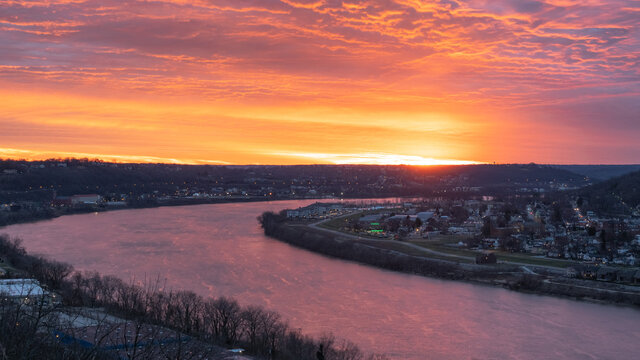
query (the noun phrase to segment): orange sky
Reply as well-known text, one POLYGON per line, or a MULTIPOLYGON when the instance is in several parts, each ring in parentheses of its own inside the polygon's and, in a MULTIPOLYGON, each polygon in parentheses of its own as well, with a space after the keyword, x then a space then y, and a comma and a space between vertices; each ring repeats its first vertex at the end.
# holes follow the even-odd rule
POLYGON ((640 1, 553 0, 433 1, 401 0, 372 1, 288 0, 161 0, 157 1, 7 0, 0 3, 0 157, 24 158, 71 157, 100 157, 107 160, 231 164, 355 163, 537 162, 542 163, 640 163, 640 16, 640 1))

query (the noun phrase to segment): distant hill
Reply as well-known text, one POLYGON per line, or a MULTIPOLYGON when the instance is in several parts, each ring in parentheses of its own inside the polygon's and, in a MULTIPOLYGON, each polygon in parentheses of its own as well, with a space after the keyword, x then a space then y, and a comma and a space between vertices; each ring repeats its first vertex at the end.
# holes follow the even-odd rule
POLYGON ((474 186, 497 186, 515 184, 529 184, 533 185, 538 184, 543 184, 551 182, 563 183, 567 183, 574 186, 582 186, 587 185, 583 175, 567 170, 545 165, 541 165, 531 164, 480 165, 462 166, 453 169, 452 173, 458 173, 469 177, 468 184, 474 186))
POLYGON ((577 193, 583 200, 585 209, 593 210, 603 214, 629 214, 636 210, 640 204, 640 171, 636 171, 628 174, 591 185, 577 191, 577 193))
POLYGON ((338 195, 346 197, 426 196, 444 193, 449 190, 473 187, 481 188, 483 195, 494 194, 498 195, 524 191, 551 190, 561 185, 571 188, 577 188, 589 184, 584 175, 546 165, 522 164, 446 166, 406 166, 344 165, 234 166, 147 164, 118 164, 82 159, 54 159, 46 161, 31 162, 16 160, 0 160, 0 204, 22 201, 48 202, 55 196, 67 196, 77 194, 98 194, 110 199, 151 199, 169 196, 189 196, 196 193, 227 195, 237 193, 253 196, 288 198, 294 196, 333 196, 338 195))
POLYGON ((588 177, 594 181, 602 181, 617 177, 636 171, 640 170, 640 164, 636 164, 634 165, 551 165, 552 167, 569 171, 588 177))

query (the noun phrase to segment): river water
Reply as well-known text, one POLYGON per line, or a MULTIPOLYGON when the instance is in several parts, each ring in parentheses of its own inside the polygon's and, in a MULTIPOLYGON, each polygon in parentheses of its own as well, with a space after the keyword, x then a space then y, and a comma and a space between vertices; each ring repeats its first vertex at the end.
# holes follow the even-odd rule
POLYGON ((325 257, 278 242, 263 235, 256 219, 263 211, 299 207, 312 201, 282 201, 276 202, 239 203, 129 210, 67 216, 31 224, 23 224, 0 228, 0 232, 21 237, 28 251, 71 263, 77 269, 117 275, 126 280, 161 277, 171 288, 191 290, 205 296, 232 296, 243 304, 258 304, 282 314, 292 326, 312 335, 331 332, 337 336, 354 342, 365 350, 386 354, 394 359, 633 359, 640 355, 640 311, 636 309, 511 292, 503 289, 401 274, 325 257))

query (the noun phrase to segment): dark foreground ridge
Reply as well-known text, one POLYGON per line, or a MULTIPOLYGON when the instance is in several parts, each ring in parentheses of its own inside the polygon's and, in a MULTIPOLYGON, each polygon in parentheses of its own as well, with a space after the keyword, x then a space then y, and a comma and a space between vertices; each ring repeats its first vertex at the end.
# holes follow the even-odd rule
POLYGON ((607 288, 607 284, 557 277, 557 273, 543 268, 536 268, 536 274, 523 273, 519 266, 506 264, 478 265, 421 256, 415 256, 358 242, 309 226, 288 222, 285 215, 265 211, 258 219, 266 235, 289 244, 328 256, 357 262, 389 270, 451 280, 459 280, 498 286, 513 290, 544 295, 550 295, 612 303, 640 306, 640 292, 619 291, 607 288))
POLYGON ((13 359, 253 359, 315 360, 319 358, 337 360, 384 360, 384 356, 366 355, 355 345, 346 341, 338 341, 329 334, 315 340, 290 327, 279 314, 257 306, 241 306, 232 298, 205 298, 189 291, 173 291, 165 289, 159 281, 125 282, 118 278, 91 273, 74 272, 71 265, 27 254, 20 241, 0 234, 0 259, 8 270, 0 282, 10 292, 0 293, 0 360, 13 359), (237 355, 245 350, 252 356, 237 355), (22 284, 19 289, 10 284, 22 284))

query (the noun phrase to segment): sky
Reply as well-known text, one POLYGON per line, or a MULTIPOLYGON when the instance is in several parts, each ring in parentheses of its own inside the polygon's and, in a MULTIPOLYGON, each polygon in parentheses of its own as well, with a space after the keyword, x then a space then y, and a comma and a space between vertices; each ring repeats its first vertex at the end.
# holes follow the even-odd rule
POLYGON ((640 163, 640 1, 560 0, 448 0, 434 1, 400 0, 360 1, 308 0, 173 0, 144 1, 108 0, 1 0, 0 5, 0 158, 88 157, 116 161, 216 164, 275 164, 346 163, 393 164, 521 163, 610 164, 640 163))

